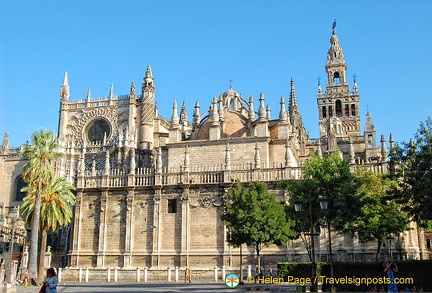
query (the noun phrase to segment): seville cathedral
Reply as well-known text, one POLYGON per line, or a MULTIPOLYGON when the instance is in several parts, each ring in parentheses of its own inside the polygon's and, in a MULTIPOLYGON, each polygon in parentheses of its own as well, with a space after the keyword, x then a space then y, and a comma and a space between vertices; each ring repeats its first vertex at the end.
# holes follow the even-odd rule
MULTIPOLYGON (((263 93, 258 97, 245 97, 230 86, 228 90, 212 99, 197 101, 191 114, 183 103, 180 108, 174 100, 171 117, 161 117, 158 108, 156 91, 157 79, 148 65, 140 90, 133 82, 128 95, 115 95, 112 87, 108 97, 93 98, 89 90, 85 99, 71 99, 67 72, 60 90, 60 111, 58 134, 65 157, 55 163, 56 172, 77 186, 75 216, 72 225, 63 231, 61 248, 67 255, 66 266, 72 268, 85 267, 104 268, 113 267, 128 268, 145 267, 159 269, 170 267, 190 268, 236 267, 239 263, 240 249, 229 246, 225 240, 226 231, 221 218, 224 200, 228 190, 236 180, 243 182, 262 181, 268 184, 270 192, 276 194, 279 200, 287 200, 288 195, 277 187, 279 180, 302 179, 302 166, 311 152, 321 155, 339 149, 354 171, 361 166, 377 172, 386 172, 388 168, 388 150, 393 147, 394 139, 390 137, 378 136, 369 113, 365 117, 364 130, 361 126, 359 90, 355 79, 351 85, 346 78, 347 65, 337 35, 332 33, 325 66, 327 85, 318 83, 317 96, 319 138, 310 138, 304 126, 296 95, 294 80, 291 79, 288 99, 281 97, 279 113, 272 118, 263 93)), ((19 189, 24 185, 20 172, 24 162, 19 154, 19 148, 10 147, 6 133, 2 146, 0 158, 0 200, 3 205, 3 218, 7 213, 7 208, 21 204, 23 196, 19 189)), ((334 259, 342 261, 371 261, 375 259, 376 243, 360 244, 355 236, 333 234, 334 259)), ((426 254, 424 233, 412 225, 412 229, 393 239, 393 253, 400 259, 430 258, 426 254)), ((275 265, 279 261, 305 261, 309 259, 301 238, 280 246, 273 245, 262 250, 263 265, 275 265)), ((315 241, 317 260, 324 261, 328 259, 328 235, 324 228, 315 241)), ((244 264, 253 264, 253 248, 243 245, 244 264)), ((382 251, 384 257, 388 250, 388 244, 382 251)))

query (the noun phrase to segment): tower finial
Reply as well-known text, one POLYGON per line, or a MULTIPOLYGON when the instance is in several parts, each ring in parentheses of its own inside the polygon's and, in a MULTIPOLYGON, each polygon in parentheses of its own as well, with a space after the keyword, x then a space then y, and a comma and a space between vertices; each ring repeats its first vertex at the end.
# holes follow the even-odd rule
POLYGON ((336 22, 336 18, 333 19, 332 30, 332 35, 335 35, 336 22))
POLYGON ((67 101, 70 95, 70 89, 68 83, 68 73, 66 70, 64 77, 63 84, 61 86, 60 93, 61 101, 67 101))
POLYGON ((146 77, 148 77, 153 78, 152 74, 152 70, 150 65, 148 65, 147 68, 146 73, 146 77))
POLYGON ((90 102, 91 100, 91 90, 89 86, 87 94, 87 101, 90 102))
POLYGON ((114 88, 112 83, 110 89, 109 97, 110 101, 112 99, 114 99, 114 88))

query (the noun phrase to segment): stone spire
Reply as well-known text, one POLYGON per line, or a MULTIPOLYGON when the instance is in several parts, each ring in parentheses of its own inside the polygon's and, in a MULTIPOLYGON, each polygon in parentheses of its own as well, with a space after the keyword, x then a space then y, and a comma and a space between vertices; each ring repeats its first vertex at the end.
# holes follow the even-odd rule
POLYGON ((355 154, 352 138, 350 135, 349 140, 349 164, 355 164, 355 154))
POLYGON ((356 81, 356 75, 354 75, 353 78, 354 85, 353 86, 353 92, 356 94, 358 94, 358 87, 356 81))
POLYGON ((178 102, 174 101, 172 109, 173 109, 173 111, 171 119, 171 127, 173 127, 173 128, 178 126, 179 124, 179 118, 177 112, 178 106, 177 108, 177 103, 178 102))
POLYGON ((133 147, 130 151, 130 166, 129 175, 135 175, 136 161, 135 154, 135 150, 133 147))
POLYGON ((260 97, 259 102, 260 100, 260 106, 258 112, 259 117, 259 121, 265 121, 267 115, 264 103, 264 94, 262 93, 260 93, 260 97))
POLYGON ((92 161, 91 176, 93 177, 97 175, 96 172, 96 161, 94 156, 93 155, 92 161))
POLYGON ((87 93, 87 102, 90 102, 91 100, 91 90, 89 86, 87 93))
POLYGON ((190 163, 189 150, 187 145, 186 144, 184 155, 184 172, 189 172, 190 170, 190 163))
POLYGON ((365 138, 366 142, 366 147, 375 147, 376 145, 376 133, 374 125, 372 121, 371 115, 370 114, 368 110, 366 117, 366 121, 364 133, 365 138))
POLYGON ((139 145, 141 149, 152 148, 153 144, 154 134, 154 127, 155 111, 154 106, 155 86, 151 68, 150 65, 148 65, 145 77, 143 78, 142 87, 142 94, 140 112, 140 119, 139 140, 139 145))
POLYGON ((183 102, 180 113, 180 123, 186 123, 188 120, 188 115, 185 102, 184 100, 183 102))
POLYGON ((259 163, 261 163, 260 154, 259 150, 260 150, 258 146, 258 144, 257 142, 255 146, 255 150, 254 165, 255 169, 259 169, 261 168, 261 164, 259 163))
POLYGON ((114 88, 112 83, 110 87, 109 98, 110 100, 114 99, 114 88))
POLYGON ((106 151, 105 158, 104 171, 104 175, 109 175, 110 171, 110 153, 108 149, 106 151))
POLYGON ((163 148, 159 147, 157 153, 156 169, 156 173, 161 173, 162 171, 162 149, 163 148))
POLYGON ((231 170, 231 161, 230 150, 229 143, 227 143, 225 151, 225 170, 231 170))
POLYGON ((70 88, 68 82, 68 74, 69 73, 65 72, 63 83, 61 86, 60 93, 61 101, 63 102, 67 102, 70 95, 70 88))
POLYGON ((271 120, 271 111, 270 106, 271 105, 267 104, 266 110, 267 116, 266 114, 267 120, 271 120))
POLYGON ((222 121, 224 121, 224 115, 225 113, 223 104, 223 100, 224 99, 220 98, 218 103, 219 105, 219 109, 218 113, 219 115, 219 119, 222 121))
POLYGON ((322 140, 318 139, 317 144, 317 154, 318 156, 322 156, 322 154, 321 141, 322 140))
POLYGON ((2 145, 2 149, 1 150, 3 154, 5 154, 9 153, 10 146, 9 145, 9 136, 8 132, 5 132, 2 145))
POLYGON ((251 121, 255 120, 254 102, 253 99, 252 94, 249 98, 249 106, 248 119, 251 121))
POLYGON ((197 126, 198 125, 199 125, 201 119, 200 114, 200 106, 198 101, 197 100, 194 108, 193 117, 193 125, 197 126))
POLYGON ((212 102, 211 118, 212 120, 212 126, 218 126, 219 124, 219 116, 217 106, 217 100, 215 95, 212 102))
POLYGON ((279 118, 279 122, 284 123, 286 123, 288 119, 287 111, 286 111, 284 98, 282 97, 281 96, 280 105, 281 105, 280 109, 279 118))
POLYGON ((388 154, 386 144, 385 136, 383 135, 381 135, 381 148, 382 162, 387 162, 388 160, 388 154))
MULTIPOLYGON (((290 83, 290 90, 289 109, 289 113, 292 120, 297 114, 298 116, 299 114, 298 104, 297 102, 295 88, 294 84, 294 80, 295 79, 291 78, 290 83)), ((290 122, 294 125, 293 121, 290 122)))
POLYGON ((130 98, 133 99, 131 98, 136 98, 136 89, 135 84, 132 80, 130 92, 130 98))
POLYGON ((294 163, 293 160, 293 156, 292 151, 289 145, 289 141, 287 138, 285 145, 285 166, 286 168, 291 167, 293 167, 294 163))
POLYGON ((394 147, 394 139, 392 134, 390 134, 389 143, 390 147, 390 151, 392 151, 394 147))

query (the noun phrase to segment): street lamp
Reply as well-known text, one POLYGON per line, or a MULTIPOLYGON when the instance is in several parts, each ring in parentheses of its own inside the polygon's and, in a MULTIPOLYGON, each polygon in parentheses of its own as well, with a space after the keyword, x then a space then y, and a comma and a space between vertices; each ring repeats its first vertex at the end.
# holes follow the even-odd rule
POLYGON ((392 251, 392 240, 396 238, 395 237, 394 233, 390 233, 387 237, 388 242, 389 240, 389 256, 391 262, 393 260, 392 251))
MULTIPOLYGON (((310 192, 309 195, 309 232, 304 234, 310 234, 311 244, 311 258, 312 262, 311 267, 312 273, 311 271, 312 277, 312 285, 310 289, 311 292, 315 292, 317 288, 315 283, 316 279, 316 268, 315 253, 315 249, 314 236, 319 235, 320 231, 317 226, 314 233, 313 215, 312 200, 312 192, 310 192)), ((302 202, 298 197, 294 202, 294 207, 296 212, 302 212, 302 202)), ((328 208, 328 201, 327 197, 323 196, 324 197, 320 197, 320 207, 324 210, 328 208)))

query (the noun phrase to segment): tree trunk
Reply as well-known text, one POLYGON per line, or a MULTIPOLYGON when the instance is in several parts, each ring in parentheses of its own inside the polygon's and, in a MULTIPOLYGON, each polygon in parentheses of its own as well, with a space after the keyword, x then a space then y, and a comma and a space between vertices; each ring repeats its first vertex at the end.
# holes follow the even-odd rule
POLYGON ((376 254, 376 261, 378 261, 378 258, 382 242, 380 241, 378 241, 378 246, 376 254))
POLYGON ((258 274, 260 274, 261 270, 260 254, 260 250, 259 245, 256 245, 257 256, 258 268, 258 274))
POLYGON ((38 247, 38 235, 40 218, 41 200, 41 194, 39 190, 36 194, 35 203, 32 220, 31 231, 30 247, 28 269, 31 275, 31 278, 36 279, 38 275, 37 267, 38 247))
POLYGON ((45 260, 45 255, 47 244, 47 231, 44 229, 42 229, 41 238, 41 245, 39 254, 38 273, 39 271, 37 280, 38 284, 42 284, 43 280, 44 280, 45 260))

